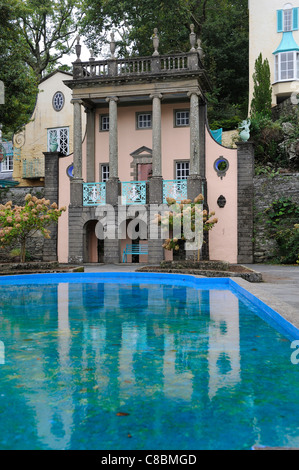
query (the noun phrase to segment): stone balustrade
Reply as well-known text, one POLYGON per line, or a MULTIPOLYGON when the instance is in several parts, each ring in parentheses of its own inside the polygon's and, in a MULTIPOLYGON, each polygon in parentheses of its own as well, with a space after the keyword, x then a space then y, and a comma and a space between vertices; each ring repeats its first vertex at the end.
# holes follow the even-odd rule
POLYGON ((190 52, 188 53, 182 53, 166 55, 161 55, 153 57, 139 57, 116 59, 97 60, 93 59, 84 62, 80 61, 73 62, 73 79, 91 79, 96 78, 97 80, 106 79, 110 77, 121 77, 142 76, 160 74, 175 74, 203 69, 198 52, 190 52))

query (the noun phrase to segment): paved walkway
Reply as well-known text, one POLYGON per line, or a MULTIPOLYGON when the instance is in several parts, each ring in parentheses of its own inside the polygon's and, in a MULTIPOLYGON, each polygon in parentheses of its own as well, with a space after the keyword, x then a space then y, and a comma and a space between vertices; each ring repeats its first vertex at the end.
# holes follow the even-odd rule
POLYGON ((299 328, 299 266, 284 266, 274 265, 248 264, 247 266, 252 269, 261 273, 263 277, 263 283, 252 283, 239 279, 237 282, 250 292, 261 300, 298 328, 299 328))

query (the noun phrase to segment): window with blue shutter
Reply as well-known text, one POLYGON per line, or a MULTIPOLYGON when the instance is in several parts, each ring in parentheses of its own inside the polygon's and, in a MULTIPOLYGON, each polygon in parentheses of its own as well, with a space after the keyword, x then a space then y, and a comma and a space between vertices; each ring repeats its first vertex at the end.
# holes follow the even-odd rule
POLYGON ((277 10, 277 32, 283 32, 283 10, 277 10))
POLYGON ((299 8, 297 7, 295 8, 293 8, 293 28, 291 29, 295 30, 293 31, 298 30, 298 22, 299 8))

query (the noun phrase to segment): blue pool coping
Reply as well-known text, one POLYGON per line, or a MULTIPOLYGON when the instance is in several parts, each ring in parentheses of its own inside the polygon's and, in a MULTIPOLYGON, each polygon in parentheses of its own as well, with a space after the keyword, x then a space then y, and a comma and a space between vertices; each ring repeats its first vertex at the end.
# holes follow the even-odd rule
POLYGON ((148 284, 156 284, 160 282, 166 284, 204 289, 230 290, 240 299, 244 298, 260 310, 260 317, 291 339, 299 339, 299 329, 287 320, 279 313, 273 309, 264 302, 241 286, 231 278, 210 278, 196 277, 192 275, 184 274, 151 273, 121 272, 103 273, 99 272, 81 273, 60 273, 9 275, 0 277, 0 285, 34 285, 64 283, 83 283, 115 282, 121 284, 146 282, 148 284))

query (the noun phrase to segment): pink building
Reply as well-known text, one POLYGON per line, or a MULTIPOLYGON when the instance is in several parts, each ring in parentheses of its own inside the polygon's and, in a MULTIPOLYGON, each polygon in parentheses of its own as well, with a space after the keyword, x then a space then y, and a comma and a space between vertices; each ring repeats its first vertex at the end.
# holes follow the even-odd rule
MULTIPOLYGON (((73 79, 64 82, 72 91, 72 101, 74 108, 74 118, 73 155, 61 156, 47 152, 45 189, 50 197, 55 198, 55 190, 59 204, 68 208, 59 221, 57 237, 57 256, 59 261, 75 263, 92 262, 118 263, 122 261, 125 247, 134 245, 135 253, 141 253, 139 245, 145 245, 143 251, 138 257, 128 255, 126 261, 157 263, 173 255, 162 248, 163 238, 154 236, 151 222, 152 210, 166 208, 166 197, 171 196, 177 200, 192 199, 202 192, 210 211, 214 210, 219 221, 209 235, 209 240, 202 249, 202 255, 211 259, 232 262, 252 262, 252 200, 253 152, 251 143, 240 143, 237 150, 223 147, 216 142, 211 135, 206 118, 206 93, 209 89, 209 82, 201 61, 201 50, 195 48, 196 38, 191 27, 190 41, 191 47, 190 52, 163 56, 158 53, 158 37, 154 37, 154 52, 152 56, 117 60, 114 56, 114 42, 112 37, 110 59, 98 61, 92 58, 87 62, 80 61, 80 43, 77 44, 77 60, 73 65, 73 79), (82 106, 86 112, 87 129, 83 129, 81 116, 82 106), (135 237, 132 236, 132 223, 135 230, 135 237), (59 176, 55 183, 53 179, 55 174, 59 176), (106 231, 100 236, 101 227, 106 231)), ((195 254, 187 251, 186 256, 190 258, 195 254)))

